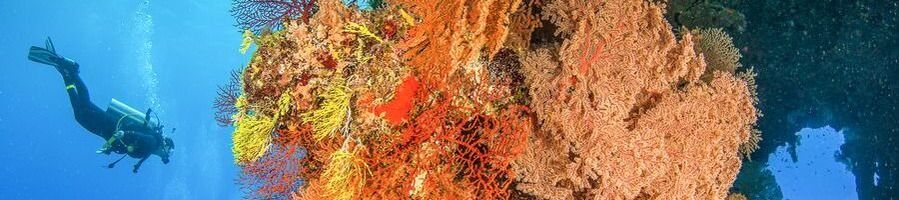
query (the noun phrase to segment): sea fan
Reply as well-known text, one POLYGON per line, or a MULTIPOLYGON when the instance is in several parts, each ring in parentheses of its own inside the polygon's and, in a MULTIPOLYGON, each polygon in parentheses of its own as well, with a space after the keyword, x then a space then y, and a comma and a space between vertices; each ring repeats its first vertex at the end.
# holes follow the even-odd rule
POLYGON ((227 84, 218 86, 218 95, 213 104, 213 108, 216 110, 215 114, 215 118, 219 126, 230 126, 233 122, 232 116, 238 111, 235 105, 236 102, 241 93, 241 76, 240 71, 236 70, 231 72, 231 76, 227 84))
POLYGON ((731 37, 721 28, 714 28, 710 29, 702 29, 696 32, 699 34, 699 45, 695 46, 697 52, 701 52, 704 56, 705 60, 708 65, 708 69, 703 76, 707 79, 711 77, 713 71, 723 71, 733 74, 741 65, 739 61, 742 56, 734 45, 731 37))
POLYGON ((298 146, 292 145, 288 145, 272 144, 267 153, 255 162, 245 164, 241 168, 241 173, 237 180, 247 192, 244 197, 247 199, 285 199, 298 189, 303 181, 300 173, 304 169, 302 163, 304 161, 301 156, 305 153, 298 146))
POLYGON ((235 0, 232 4, 231 14, 237 19, 237 26, 243 30, 251 30, 259 35, 266 30, 277 30, 281 29, 284 21, 297 19, 301 19, 305 22, 315 10, 315 4, 316 0, 235 0))

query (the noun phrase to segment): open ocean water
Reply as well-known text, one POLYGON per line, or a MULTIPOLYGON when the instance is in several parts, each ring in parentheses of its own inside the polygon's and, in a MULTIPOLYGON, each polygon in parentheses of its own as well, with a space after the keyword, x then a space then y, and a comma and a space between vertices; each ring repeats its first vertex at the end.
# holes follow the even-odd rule
MULTIPOLYGON (((0 140, 0 199, 239 199, 244 195, 236 181, 239 172, 230 150, 232 128, 216 126, 211 103, 216 96, 216 86, 227 81, 230 71, 246 64, 249 57, 238 52, 241 36, 230 13, 230 1, 213 0, 155 1, 150 0, 50 1, 0 0, 0 140), (103 109, 112 97, 139 109, 153 108, 167 128, 178 128, 171 136, 177 145, 171 162, 164 166, 157 156, 149 158, 136 175, 129 170, 136 160, 127 158, 114 169, 105 166, 119 157, 94 154, 104 141, 84 130, 74 119, 62 79, 52 67, 26 60, 28 46, 41 46, 47 37, 53 38, 57 52, 80 63, 80 75, 90 89, 92 100, 103 109)), ((758 127, 763 133, 761 149, 753 153, 750 161, 745 161, 732 190, 744 193, 752 199, 898 199, 899 154, 899 0, 813 0, 749 1, 743 0, 733 4, 746 18, 745 29, 730 34, 743 55, 742 64, 756 69, 762 117, 758 127)))
POLYGON ((218 127, 212 117, 211 100, 215 97, 216 85, 227 80, 229 71, 245 64, 247 59, 237 51, 241 34, 233 26, 234 21, 229 13, 230 3, 226 1, 25 1, 0 1, 0 25, 5 33, 0 34, 0 43, 4 44, 0 56, 0 123, 0 151, 5 152, 0 157, 0 199, 239 199, 242 195, 235 179, 238 173, 230 151, 230 128, 218 127), (58 54, 71 58, 80 64, 80 75, 90 90, 92 100, 103 109, 113 97, 140 110, 153 107, 167 128, 178 128, 172 136, 177 146, 171 162, 165 165, 155 156, 148 159, 137 174, 130 172, 135 159, 127 158, 111 170, 105 166, 119 157, 94 154, 103 143, 102 139, 84 130, 75 120, 61 76, 52 67, 35 63, 26 59, 29 46, 42 46, 46 37, 52 37, 58 54))

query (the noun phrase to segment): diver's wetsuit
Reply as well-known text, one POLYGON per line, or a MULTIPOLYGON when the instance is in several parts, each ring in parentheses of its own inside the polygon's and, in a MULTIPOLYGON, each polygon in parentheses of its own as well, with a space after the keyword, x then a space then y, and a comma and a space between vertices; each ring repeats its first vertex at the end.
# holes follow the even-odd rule
POLYGON ((66 91, 69 97, 74 113, 76 119, 84 128, 106 140, 113 136, 116 128, 116 121, 113 116, 109 116, 106 112, 94 104, 90 99, 88 90, 84 83, 78 75, 70 72, 66 72, 62 69, 59 69, 66 85, 66 91))

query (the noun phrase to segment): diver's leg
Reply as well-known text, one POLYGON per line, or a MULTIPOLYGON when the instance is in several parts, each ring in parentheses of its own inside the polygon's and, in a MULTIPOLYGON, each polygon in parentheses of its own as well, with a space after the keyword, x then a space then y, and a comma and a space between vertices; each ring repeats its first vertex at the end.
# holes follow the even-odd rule
POLYGON ((74 113, 76 120, 87 130, 107 140, 112 136, 115 130, 115 120, 108 117, 104 111, 92 102, 87 88, 85 84, 77 73, 69 72, 62 70, 59 72, 62 74, 74 113))
POLYGON ((65 83, 67 92, 70 98, 70 101, 75 111, 78 112, 79 110, 84 111, 84 109, 90 109, 92 104, 88 90, 84 83, 81 79, 77 74, 69 74, 61 72, 65 83))
MULTIPOLYGON (((57 69, 62 76, 65 82, 67 90, 73 88, 78 92, 76 92, 81 103, 91 103, 88 90, 82 79, 80 77, 78 72, 71 69, 76 67, 58 67, 57 69)), ((78 66, 77 62, 72 64, 66 64, 71 65, 78 66)))
POLYGON ((81 82, 77 75, 73 78, 65 73, 61 72, 65 85, 66 91, 69 97, 70 102, 74 112, 76 116, 82 107, 84 107, 85 102, 84 102, 82 97, 86 95, 79 94, 83 87, 79 87, 79 85, 83 85, 83 81, 81 84, 76 84, 74 80, 79 80, 76 82, 81 82))
POLYGON ((79 97, 80 97, 81 101, 93 104, 90 99, 90 95, 89 94, 88 89, 78 74, 73 74, 75 75, 70 75, 73 83, 76 88, 77 88, 79 97))

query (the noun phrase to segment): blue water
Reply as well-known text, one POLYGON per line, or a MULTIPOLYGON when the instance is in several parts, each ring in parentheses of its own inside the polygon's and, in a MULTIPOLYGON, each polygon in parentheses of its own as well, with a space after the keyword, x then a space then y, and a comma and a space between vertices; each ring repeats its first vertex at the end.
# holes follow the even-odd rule
POLYGON ((830 126, 815 129, 805 128, 795 134, 799 137, 799 144, 795 147, 797 154, 795 161, 788 151, 788 146, 780 147, 768 158, 768 170, 772 171, 775 179, 781 189, 784 199, 840 199, 844 200, 859 199, 856 190, 855 177, 845 164, 836 160, 837 155, 841 153, 840 148, 845 142, 843 136, 849 132, 845 130, 837 131, 830 126))
POLYGON ((235 181, 238 170, 232 163, 230 148, 230 129, 216 126, 210 107, 217 84, 225 82, 229 71, 246 63, 246 57, 238 52, 240 36, 229 13, 230 2, 219 0, 159 1, 142 0, 120 1, 109 0, 93 1, 60 0, 56 1, 38 1, 0 0, 0 46, 0 163, 0 199, 239 199, 242 195, 235 181), (47 36, 52 37, 58 53, 81 63, 80 75, 89 88, 92 100, 103 109, 112 97, 141 110, 152 107, 168 127, 178 128, 172 136, 177 145, 171 163, 164 165, 155 155, 147 160, 136 175, 130 171, 135 159, 127 158, 112 169, 104 167, 119 157, 94 154, 104 140, 82 129, 74 119, 61 76, 51 67, 31 62, 26 59, 28 46, 41 46, 47 36))

